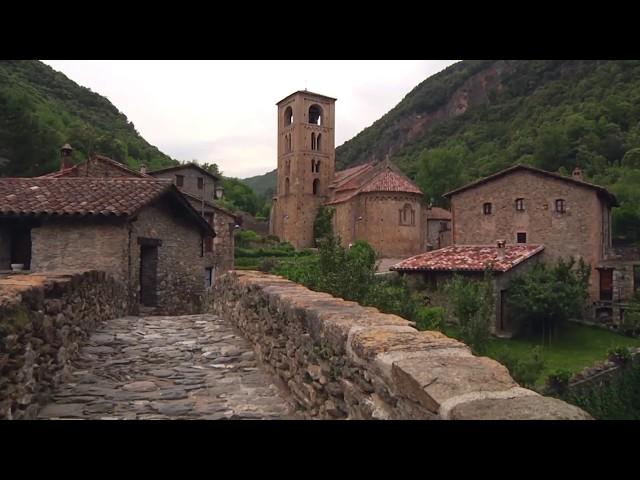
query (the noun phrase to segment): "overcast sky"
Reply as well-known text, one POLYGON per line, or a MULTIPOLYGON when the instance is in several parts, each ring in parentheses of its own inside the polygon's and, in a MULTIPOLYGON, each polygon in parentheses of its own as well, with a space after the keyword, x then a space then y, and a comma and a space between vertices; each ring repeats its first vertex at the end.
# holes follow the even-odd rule
POLYGON ((418 83, 454 62, 449 60, 393 61, 138 61, 43 60, 49 65, 79 84, 106 97, 133 122, 136 128, 145 139, 173 158, 218 164, 225 175, 243 178, 264 173, 276 167, 276 102, 295 91, 305 89, 336 98, 336 146, 340 145, 371 124, 396 105, 418 83))

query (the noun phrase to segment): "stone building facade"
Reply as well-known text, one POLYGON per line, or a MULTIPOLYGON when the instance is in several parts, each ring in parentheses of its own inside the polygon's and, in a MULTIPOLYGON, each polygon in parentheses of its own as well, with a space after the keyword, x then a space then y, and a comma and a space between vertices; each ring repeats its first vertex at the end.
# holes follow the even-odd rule
MULTIPOLYGON (((140 306, 153 307, 161 314, 198 313, 206 289, 208 264, 203 252, 206 239, 215 235, 211 227, 172 184, 160 180, 130 178, 66 178, 0 179, 0 230, 5 241, 1 258, 10 258, 10 263, 19 263, 32 272, 70 271, 93 269, 106 272, 126 286, 129 293, 129 311, 136 314, 140 306)), ((0 271, 11 266, 5 263, 0 265, 0 271)))
POLYGON ((238 220, 237 216, 232 212, 217 204, 216 200, 222 198, 223 192, 219 176, 211 173, 194 163, 182 165, 149 172, 149 176, 170 181, 178 188, 195 210, 199 212, 213 228, 216 233, 215 237, 205 243, 204 257, 207 264, 206 268, 210 275, 210 282, 213 283, 218 276, 234 268, 234 233, 238 220))
POLYGON ((497 239, 505 239, 508 244, 539 244, 545 247, 543 257, 545 261, 556 261, 561 258, 581 258, 591 265, 590 297, 594 301, 601 299, 611 288, 611 272, 602 264, 611 254, 611 208, 617 205, 616 198, 604 188, 583 181, 581 172, 577 169, 571 178, 522 165, 517 165, 445 194, 451 200, 452 228, 452 240, 454 245, 492 245, 497 239))
POLYGON ((361 165, 341 171, 335 172, 335 99, 306 91, 297 91, 278 103, 278 177, 276 194, 273 199, 270 222, 270 232, 300 248, 314 247, 313 224, 320 205, 330 206, 335 210, 333 228, 345 246, 359 240, 369 241, 380 257, 398 257, 416 254, 427 249, 427 218, 421 190, 388 160, 361 165))

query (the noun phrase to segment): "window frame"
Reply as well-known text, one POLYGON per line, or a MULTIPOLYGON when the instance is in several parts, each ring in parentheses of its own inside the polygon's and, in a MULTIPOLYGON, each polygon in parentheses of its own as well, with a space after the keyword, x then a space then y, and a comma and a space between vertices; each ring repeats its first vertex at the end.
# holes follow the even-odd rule
POLYGON ((204 186, 204 178, 202 177, 197 177, 197 189, 199 190, 203 190, 204 186))
POLYGON ((493 211, 491 202, 486 202, 484 203, 483 204, 483 214, 486 215, 492 215, 493 211))
POLYGON ((179 187, 183 187, 184 185, 184 175, 175 174, 176 180, 176 186, 179 187))
POLYGON ((561 198, 555 200, 554 204, 555 212, 558 213, 564 214, 567 210, 566 205, 566 200, 561 198), (560 204, 561 208, 559 210, 559 206, 560 204))
POLYGON ((515 201, 515 205, 516 211, 525 211, 524 198, 517 198, 515 201))
POLYGON ((516 232, 516 243, 519 244, 527 244, 527 232, 516 232), (524 237, 524 241, 520 241, 520 236, 523 235, 524 237))

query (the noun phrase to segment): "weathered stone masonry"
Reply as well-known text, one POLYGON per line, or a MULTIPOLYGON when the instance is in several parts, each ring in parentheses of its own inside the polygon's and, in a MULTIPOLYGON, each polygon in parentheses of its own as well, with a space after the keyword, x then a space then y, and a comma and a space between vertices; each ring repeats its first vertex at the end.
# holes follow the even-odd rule
POLYGON ((235 324, 253 344, 257 354, 270 370, 284 381, 307 418, 334 419, 589 419, 589 415, 576 407, 520 387, 513 380, 504 366, 489 358, 473 356, 467 346, 438 332, 418 332, 409 321, 394 315, 380 313, 377 309, 333 297, 325 293, 314 292, 280 277, 249 271, 228 273, 216 284, 210 309, 235 324))
POLYGON ((126 314, 127 307, 127 293, 122 284, 103 272, 90 271, 81 273, 49 273, 41 275, 12 275, 0 278, 0 419, 34 419, 39 405, 47 400, 49 392, 64 380, 68 372, 69 361, 77 352, 79 343, 99 322, 126 314))

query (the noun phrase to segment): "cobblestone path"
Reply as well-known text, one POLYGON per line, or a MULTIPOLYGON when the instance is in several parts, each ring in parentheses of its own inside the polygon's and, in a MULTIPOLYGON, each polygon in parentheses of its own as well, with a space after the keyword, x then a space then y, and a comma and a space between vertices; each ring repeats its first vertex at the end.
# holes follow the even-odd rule
POLYGON ((61 386, 54 392, 51 403, 43 407, 38 416, 43 419, 65 418, 88 419, 270 419, 297 418, 270 375, 260 368, 249 343, 218 317, 213 315, 168 316, 126 317, 105 322, 87 341, 73 365, 70 382, 61 386))

